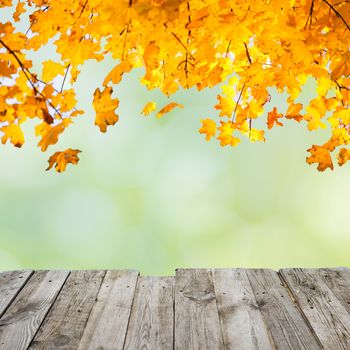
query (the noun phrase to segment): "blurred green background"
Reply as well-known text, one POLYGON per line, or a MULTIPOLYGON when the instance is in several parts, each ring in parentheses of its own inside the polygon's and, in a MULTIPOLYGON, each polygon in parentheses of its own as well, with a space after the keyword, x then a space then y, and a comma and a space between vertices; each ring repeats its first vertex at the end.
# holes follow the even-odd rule
MULTIPOLYGON (((136 268, 144 274, 173 274, 175 267, 227 267, 348 266, 350 245, 349 202, 350 195, 349 166, 322 173, 305 163, 306 149, 327 139, 326 131, 309 133, 305 126, 287 120, 284 128, 276 128, 267 133, 267 142, 256 144, 244 141, 236 148, 222 148, 217 141, 206 142, 198 132, 200 119, 217 116, 214 107, 220 87, 199 93, 194 90, 179 92, 169 100, 185 104, 185 108, 175 110, 158 121, 154 116, 144 117, 139 114, 146 102, 156 100, 160 107, 169 102, 168 98, 155 91, 148 91, 138 81, 144 71, 138 70, 127 76, 115 92, 120 101, 120 121, 103 135, 94 124, 94 115, 91 104, 93 91, 113 66, 112 59, 102 63, 89 62, 84 66, 77 86, 79 105, 87 114, 77 118, 61 137, 59 143, 43 154, 36 146, 39 139, 34 136, 34 122, 26 126, 26 142, 21 150, 9 145, 0 146, 0 269, 34 268, 136 268), (69 165, 65 173, 46 172, 47 158, 54 152, 69 147, 82 149, 79 166, 69 165)), ((285 96, 275 94, 267 107, 269 111, 276 105, 282 113, 286 109, 285 96)), ((33 59, 45 60, 53 57, 49 47, 36 53, 33 59)), ((306 85, 302 99, 309 99, 315 94, 312 83, 306 85)))

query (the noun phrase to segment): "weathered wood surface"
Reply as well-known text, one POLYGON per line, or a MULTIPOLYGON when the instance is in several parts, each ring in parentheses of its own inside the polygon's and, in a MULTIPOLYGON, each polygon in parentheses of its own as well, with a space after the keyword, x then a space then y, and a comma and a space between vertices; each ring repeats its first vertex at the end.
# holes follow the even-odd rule
POLYGON ((174 277, 143 277, 135 270, 49 271, 12 271, 0 273, 0 350, 32 349, 101 350, 117 349, 134 350, 193 350, 270 350, 301 349, 314 350, 319 349, 350 350, 350 268, 324 268, 319 269, 283 269, 277 272, 269 269, 178 269, 174 277))

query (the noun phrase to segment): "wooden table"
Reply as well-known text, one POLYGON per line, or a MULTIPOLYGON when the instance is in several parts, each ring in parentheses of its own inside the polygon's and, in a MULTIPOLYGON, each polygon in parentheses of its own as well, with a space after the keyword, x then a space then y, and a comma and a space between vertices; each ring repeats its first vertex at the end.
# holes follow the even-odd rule
POLYGON ((0 273, 0 349, 105 349, 176 350, 195 349, 201 350, 234 349, 244 350, 257 349, 263 350, 288 349, 350 349, 350 269, 346 268, 318 269, 283 269, 278 272, 266 269, 177 269, 175 277, 143 277, 135 270, 49 271, 13 271, 0 273))

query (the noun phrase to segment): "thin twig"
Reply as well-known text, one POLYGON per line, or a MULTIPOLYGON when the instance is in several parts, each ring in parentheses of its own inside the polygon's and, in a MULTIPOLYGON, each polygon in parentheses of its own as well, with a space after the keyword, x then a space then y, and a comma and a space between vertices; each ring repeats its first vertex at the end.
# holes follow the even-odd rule
POLYGON ((326 0, 321 0, 329 6, 331 10, 335 13, 337 17, 341 19, 349 31, 350 31, 350 27, 349 25, 341 14, 336 10, 332 4, 331 4, 326 0))
POLYGON ((249 53, 248 48, 246 43, 244 42, 245 49, 248 60, 250 64, 252 64, 252 60, 249 53))
POLYGON ((187 48, 182 42, 177 35, 173 32, 172 33, 172 34, 175 38, 183 47, 193 60, 195 60, 195 58, 190 52, 187 48))
POLYGON ((64 86, 67 76, 70 66, 70 64, 68 64, 68 66, 66 68, 65 74, 63 80, 60 91, 60 93, 62 93, 64 86))
POLYGON ((237 101, 235 107, 231 120, 232 124, 235 120, 236 113, 238 106, 238 105, 242 96, 243 91, 245 87, 245 84, 244 84, 241 90, 237 101))

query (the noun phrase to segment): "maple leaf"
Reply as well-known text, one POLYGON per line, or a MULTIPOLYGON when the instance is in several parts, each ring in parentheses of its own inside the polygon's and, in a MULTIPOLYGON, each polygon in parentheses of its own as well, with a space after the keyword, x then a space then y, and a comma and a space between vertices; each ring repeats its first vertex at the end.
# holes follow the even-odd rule
POLYGON ((311 164, 316 163, 318 163, 317 169, 320 171, 325 171, 329 167, 332 171, 334 167, 332 160, 329 149, 326 148, 321 146, 313 145, 310 149, 306 150, 311 154, 306 159, 307 163, 311 164))
POLYGON ((19 148, 23 146, 24 140, 24 136, 23 132, 18 124, 9 124, 11 125, 4 126, 0 128, 0 129, 4 134, 1 139, 3 144, 4 144, 9 140, 14 146, 19 148))
POLYGON ((202 126, 199 130, 200 133, 206 135, 206 140, 208 141, 212 138, 210 137, 215 137, 216 131, 216 123, 212 120, 208 118, 207 119, 201 120, 202 126))
POLYGON ((183 108, 183 105, 175 102, 171 102, 165 106, 160 110, 159 111, 156 115, 156 116, 158 119, 164 116, 164 114, 165 114, 171 111, 176 107, 183 108))
POLYGON ((226 122, 220 121, 221 125, 218 129, 220 133, 218 137, 217 138, 220 142, 220 146, 225 146, 229 145, 231 146, 235 146, 240 142, 239 138, 233 136, 233 133, 235 129, 234 124, 231 122, 226 122))
POLYGON ((303 121, 303 117, 300 113, 300 112, 303 107, 304 106, 300 103, 296 103, 298 104, 290 104, 286 113, 286 116, 284 116, 288 119, 292 119, 298 122, 300 122, 302 119, 303 121))
POLYGON ((277 109, 275 106, 272 111, 268 112, 267 121, 268 130, 269 129, 271 129, 275 124, 279 126, 283 126, 283 123, 279 122, 278 119, 283 117, 283 114, 279 113, 277 113, 277 109))
POLYGON ((42 65, 43 66, 42 75, 42 79, 45 81, 49 81, 56 77, 58 75, 64 75, 65 70, 65 66, 58 62, 55 62, 51 60, 47 60, 49 61, 44 61, 42 65))
POLYGON ((64 151, 60 151, 56 152, 51 156, 50 157, 48 161, 49 165, 46 169, 46 170, 50 170, 54 165, 57 172, 61 172, 65 171, 67 164, 77 164, 79 160, 78 153, 82 152, 81 151, 77 149, 73 149, 69 148, 64 151))
POLYGON ((349 160, 350 160, 350 150, 345 148, 341 148, 339 152, 337 157, 338 159, 338 163, 341 167, 342 166, 349 160))
POLYGON ((111 87, 107 87, 101 92, 98 87, 94 93, 93 107, 94 107, 96 113, 95 124, 99 127, 101 132, 106 132, 107 126, 116 124, 115 123, 119 120, 119 116, 115 113, 115 109, 119 106, 119 101, 117 98, 113 99, 112 98, 113 89, 111 87))
POLYGON ((156 103, 154 102, 148 102, 144 107, 142 111, 142 114, 146 116, 150 114, 152 111, 156 110, 157 106, 156 108, 156 103))

